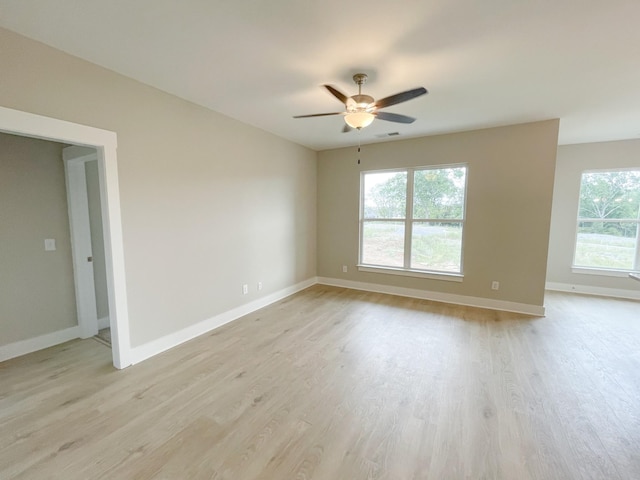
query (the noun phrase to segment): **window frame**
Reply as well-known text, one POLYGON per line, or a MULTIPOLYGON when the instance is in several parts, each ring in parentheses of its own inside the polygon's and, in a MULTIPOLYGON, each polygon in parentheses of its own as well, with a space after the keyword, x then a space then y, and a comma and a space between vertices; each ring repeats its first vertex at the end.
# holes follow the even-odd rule
POLYGON ((580 215, 580 208, 581 204, 580 197, 582 190, 583 178, 585 174, 594 173, 611 173, 629 171, 640 172, 640 168, 636 167, 624 167, 620 168, 612 168, 586 169, 581 171, 579 179, 579 184, 577 208, 573 246, 573 253, 571 265, 571 269, 572 273, 618 277, 628 277, 629 273, 640 273, 640 211, 637 219, 597 219, 582 217, 580 215), (576 257, 578 246, 578 238, 581 222, 623 223, 636 223, 636 236, 634 262, 634 268, 630 269, 611 267, 600 267, 576 265, 576 257))
POLYGON ((462 282, 464 277, 464 254, 466 215, 468 187, 469 167, 467 163, 445 164, 416 166, 360 171, 359 239, 358 262, 357 266, 359 271, 442 280, 457 282, 462 282), (465 168, 464 188, 464 199, 462 203, 462 218, 433 219, 414 218, 414 194, 415 172, 427 170, 441 170, 455 168, 465 168), (416 222, 430 222, 453 223, 461 224, 460 270, 456 272, 411 268, 412 241, 413 227, 416 222), (365 204, 365 175, 377 173, 406 173, 407 178, 405 213, 405 218, 392 218, 366 219, 364 214, 365 204), (403 267, 368 264, 363 262, 364 230, 365 221, 373 221, 382 223, 389 222, 404 223, 403 267))

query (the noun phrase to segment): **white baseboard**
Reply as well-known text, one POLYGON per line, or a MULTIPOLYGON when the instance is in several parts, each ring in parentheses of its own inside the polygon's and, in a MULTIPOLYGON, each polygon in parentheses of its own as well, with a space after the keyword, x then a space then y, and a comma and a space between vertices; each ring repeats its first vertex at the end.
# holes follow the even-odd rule
POLYGON ((100 330, 108 328, 110 328, 110 320, 109 316, 104 316, 106 317, 99 318, 97 322, 98 322, 98 329, 100 330))
POLYGON ((131 349, 131 354, 132 364, 136 364, 217 328, 230 322, 267 306, 271 304, 318 283, 316 277, 312 278, 289 287, 213 317, 176 332, 131 349))
POLYGON ((75 326, 69 328, 40 336, 20 341, 6 345, 0 347, 0 362, 24 355, 75 339, 80 337, 80 330, 79 326, 75 326))
POLYGON ((640 300, 640 290, 629 290, 588 286, 584 285, 570 284, 551 282, 546 282, 546 290, 584 294, 636 300, 640 300))
POLYGON ((322 284, 372 292, 389 294, 453 304, 526 314, 536 316, 544 316, 545 311, 544 306, 532 305, 506 301, 459 295, 384 285, 344 280, 334 278, 318 277, 318 283, 322 284))

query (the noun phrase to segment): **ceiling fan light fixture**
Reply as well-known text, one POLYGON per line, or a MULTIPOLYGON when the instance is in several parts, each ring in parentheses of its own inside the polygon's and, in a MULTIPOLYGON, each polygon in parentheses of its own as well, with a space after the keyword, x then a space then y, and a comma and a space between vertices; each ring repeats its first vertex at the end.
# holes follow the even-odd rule
POLYGON ((365 111, 361 111, 357 112, 353 112, 346 114, 344 118, 347 125, 353 128, 357 129, 361 129, 366 127, 370 125, 373 121, 375 117, 373 114, 365 111))

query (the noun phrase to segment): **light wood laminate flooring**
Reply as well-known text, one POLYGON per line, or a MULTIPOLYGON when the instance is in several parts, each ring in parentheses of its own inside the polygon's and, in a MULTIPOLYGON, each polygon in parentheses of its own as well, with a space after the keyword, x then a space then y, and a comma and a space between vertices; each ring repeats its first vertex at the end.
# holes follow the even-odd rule
POLYGON ((117 372, 111 365, 110 349, 92 339, 74 341, 0 364, 0 479, 185 479, 274 480, 549 479, 640 480, 640 303, 549 292, 547 296, 547 317, 541 318, 317 285, 135 366, 117 372))

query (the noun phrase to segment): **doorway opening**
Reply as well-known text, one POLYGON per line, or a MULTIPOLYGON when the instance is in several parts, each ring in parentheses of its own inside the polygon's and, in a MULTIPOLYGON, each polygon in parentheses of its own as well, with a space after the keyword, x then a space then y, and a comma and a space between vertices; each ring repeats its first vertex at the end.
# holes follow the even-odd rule
POLYGON ((119 369, 132 365, 131 357, 123 246, 116 152, 117 146, 117 137, 114 132, 6 108, 0 106, 0 132, 21 136, 36 138, 94 149, 98 177, 104 248, 104 258, 108 307, 111 335, 113 365, 119 369))

